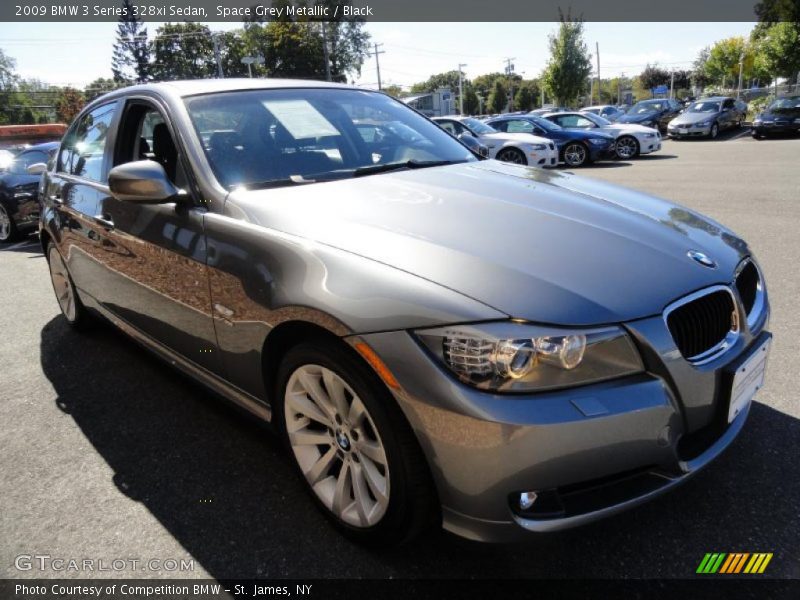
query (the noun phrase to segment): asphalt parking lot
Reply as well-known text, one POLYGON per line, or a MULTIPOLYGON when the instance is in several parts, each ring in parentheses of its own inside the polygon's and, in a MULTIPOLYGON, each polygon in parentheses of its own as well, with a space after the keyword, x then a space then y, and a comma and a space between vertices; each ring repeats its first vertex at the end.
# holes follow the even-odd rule
POLYGON ((759 258, 768 282, 773 310, 771 328, 775 335, 766 388, 759 395, 743 434, 716 463, 670 495, 622 515, 581 529, 531 538, 528 543, 508 546, 480 545, 437 532, 406 548, 378 553, 355 546, 336 533, 315 509, 275 440, 259 426, 168 368, 106 325, 84 334, 71 332, 59 314, 41 252, 34 239, 0 250, 0 480, 0 577, 86 576, 79 573, 15 569, 15 557, 24 553, 81 559, 194 559, 194 571, 105 571, 104 576, 457 578, 552 577, 650 578, 691 576, 706 552, 774 552, 768 571, 773 577, 800 578, 800 408, 795 386, 800 368, 800 314, 795 305, 800 295, 800 139, 754 140, 739 131, 714 141, 665 141, 662 152, 630 161, 597 164, 580 173, 660 195, 708 214, 746 238, 759 258))

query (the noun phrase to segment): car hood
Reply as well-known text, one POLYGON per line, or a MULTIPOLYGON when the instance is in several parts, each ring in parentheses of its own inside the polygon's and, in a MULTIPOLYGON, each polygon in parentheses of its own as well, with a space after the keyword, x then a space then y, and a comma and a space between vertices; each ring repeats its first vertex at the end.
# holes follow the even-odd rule
POLYGON ((774 120, 783 121, 785 120, 790 121, 796 118, 800 118, 800 109, 780 109, 776 110, 769 110, 765 111, 759 115, 762 120, 774 120))
POLYGON ((396 172, 345 180, 269 190, 231 192, 224 211, 235 218, 335 247, 416 275, 484 303, 508 315, 537 322, 566 325, 588 325, 627 321, 660 313, 672 300, 709 285, 729 282, 737 264, 747 251, 745 243, 720 225, 685 208, 621 187, 567 173, 515 166, 493 160, 396 172), (718 263, 717 269, 706 268, 686 256, 689 250, 702 251, 718 263))
POLYGON ((498 133, 494 133, 484 134, 480 136, 480 140, 488 142, 493 141, 500 143, 504 143, 509 142, 519 144, 527 144, 542 143, 547 144, 551 143, 551 140, 542 137, 527 133, 506 133, 500 132, 498 133))
POLYGON ((636 124, 620 124, 615 122, 611 125, 602 127, 602 131, 613 135, 618 136, 626 134, 631 135, 639 135, 656 133, 656 129, 652 127, 648 127, 636 124))
POLYGON ((684 112, 669 122, 674 125, 683 124, 692 124, 712 120, 718 117, 720 113, 716 112, 708 112, 704 113, 696 112, 684 112))
POLYGON ((624 114, 619 117, 616 122, 619 123, 639 123, 645 121, 653 120, 658 118, 659 112, 651 112, 644 113, 638 114, 624 114))

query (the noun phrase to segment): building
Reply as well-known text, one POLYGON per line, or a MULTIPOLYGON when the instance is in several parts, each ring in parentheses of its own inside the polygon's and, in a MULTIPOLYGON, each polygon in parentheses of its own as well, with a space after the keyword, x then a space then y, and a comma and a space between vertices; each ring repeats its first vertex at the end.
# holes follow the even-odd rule
POLYGON ((445 116, 455 114, 455 98, 449 88, 440 88, 435 91, 430 93, 418 94, 402 98, 401 100, 413 108, 429 117, 440 116, 445 116))

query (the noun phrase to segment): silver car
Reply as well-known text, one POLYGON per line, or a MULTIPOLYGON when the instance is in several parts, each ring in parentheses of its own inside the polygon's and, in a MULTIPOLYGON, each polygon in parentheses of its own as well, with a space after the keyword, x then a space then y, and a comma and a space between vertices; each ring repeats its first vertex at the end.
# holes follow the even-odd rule
POLYGON ((706 137, 715 139, 721 131, 733 128, 742 128, 747 111, 747 106, 743 101, 730 97, 709 97, 691 103, 684 112, 669 122, 668 131, 670 137, 677 139, 689 137, 706 137))
POLYGON ((315 503, 342 532, 362 542, 395 544, 437 525, 474 540, 509 540, 528 534, 572 527, 630 508, 682 483, 718 456, 743 428, 753 395, 761 387, 770 341, 765 279, 747 244, 730 231, 695 212, 637 192, 569 174, 480 159, 424 117, 385 94, 329 83, 224 79, 133 86, 97 98, 75 118, 51 166, 31 165, 30 172, 42 172, 40 237, 63 318, 81 328, 99 314, 171 364, 274 426, 315 503), (384 135, 388 123, 404 135, 384 135))

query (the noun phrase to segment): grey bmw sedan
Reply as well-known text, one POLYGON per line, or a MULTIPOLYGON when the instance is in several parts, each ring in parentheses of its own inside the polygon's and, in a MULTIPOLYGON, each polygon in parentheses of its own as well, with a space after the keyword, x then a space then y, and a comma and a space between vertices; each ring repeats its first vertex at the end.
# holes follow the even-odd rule
POLYGON ((305 81, 228 79, 137 85, 97 98, 76 117, 51 164, 31 165, 28 171, 40 173, 40 234, 58 303, 67 322, 79 329, 100 315, 175 367, 267 422, 281 436, 311 499, 343 533, 368 544, 395 544, 438 526, 475 540, 498 541, 580 525, 633 507, 680 484, 719 456, 743 428, 754 393, 762 386, 770 343, 768 298, 762 271, 745 241, 702 215, 649 195, 565 173, 482 159, 420 114, 384 94, 340 85, 305 81))

